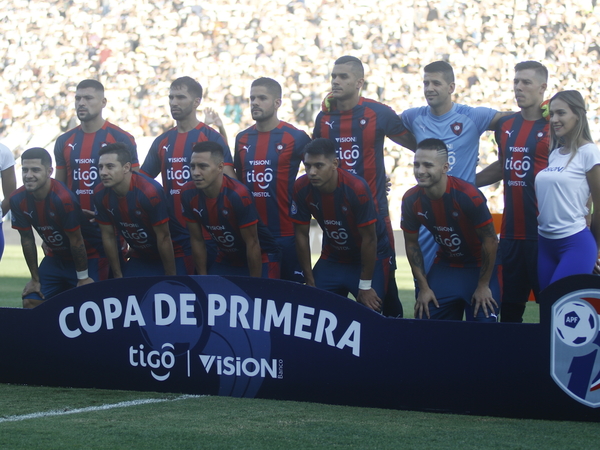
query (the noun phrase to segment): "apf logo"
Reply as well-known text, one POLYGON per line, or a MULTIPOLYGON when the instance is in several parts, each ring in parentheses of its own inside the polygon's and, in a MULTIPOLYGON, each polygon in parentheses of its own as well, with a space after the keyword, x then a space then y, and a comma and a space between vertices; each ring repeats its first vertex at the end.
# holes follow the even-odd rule
POLYGON ((552 308, 551 339, 551 376, 561 389, 574 399, 583 404, 595 408, 600 407, 600 360, 598 356, 600 344, 598 307, 600 308, 600 290, 589 289, 572 292, 564 296, 555 303, 552 308))
POLYGON ((164 381, 168 379, 170 375, 170 369, 175 365, 175 356, 173 352, 175 347, 171 343, 166 343, 161 346, 162 352, 155 350, 145 353, 145 347, 141 343, 137 349, 132 346, 129 349, 129 364, 134 367, 140 366, 143 367, 150 367, 152 377, 158 381, 164 381), (167 372, 160 375, 155 373, 155 369, 158 372, 167 372))

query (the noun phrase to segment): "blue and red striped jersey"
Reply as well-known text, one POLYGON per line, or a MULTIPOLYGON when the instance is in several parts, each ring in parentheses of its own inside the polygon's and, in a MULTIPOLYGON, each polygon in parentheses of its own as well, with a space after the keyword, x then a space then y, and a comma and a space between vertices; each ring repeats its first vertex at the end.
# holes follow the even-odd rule
POLYGON ((241 229, 256 224, 259 242, 261 249, 263 263, 268 261, 267 254, 279 252, 278 245, 266 226, 261 221, 256 210, 251 193, 245 185, 223 174, 223 182, 219 195, 215 198, 209 198, 191 182, 184 187, 182 194, 183 215, 187 221, 200 223, 208 232, 216 243, 218 250, 216 261, 235 266, 242 267, 247 266, 246 245, 241 233, 241 229))
POLYGON ((80 229, 83 236, 88 258, 103 256, 102 247, 100 231, 97 226, 93 226, 84 215, 75 194, 68 189, 66 185, 54 179, 51 179, 51 189, 45 199, 39 201, 22 186, 14 192, 10 199, 10 203, 13 228, 22 231, 34 228, 47 246, 52 255, 66 261, 72 260, 69 238, 65 232, 72 232, 80 229))
POLYGON ((439 261, 455 267, 472 267, 481 265, 481 243, 475 230, 492 223, 492 218, 483 195, 475 186, 456 177, 448 176, 446 191, 440 199, 432 200, 426 195, 423 188, 416 186, 408 190, 403 197, 401 227, 406 233, 418 233, 421 225, 425 226, 431 233, 439 246, 435 262, 439 261))
POLYGON ((368 184, 374 199, 377 211, 384 216, 388 216, 388 203, 386 195, 386 181, 383 150, 385 137, 401 136, 407 131, 402 121, 396 113, 389 107, 373 100, 361 97, 357 106, 347 111, 321 111, 316 118, 313 138, 327 138, 334 141, 337 147, 337 154, 340 167, 365 179, 368 184))
POLYGON ((338 185, 332 193, 323 193, 311 184, 307 175, 300 177, 295 183, 292 203, 290 214, 292 221, 301 224, 310 224, 311 214, 318 222, 323 231, 323 241, 321 258, 335 262, 346 263, 361 263, 361 248, 362 240, 360 235, 359 228, 375 223, 377 232, 377 246, 378 254, 391 254, 391 249, 384 222, 378 218, 370 190, 365 180, 344 170, 338 168, 338 185))
POLYGON ((87 133, 79 126, 58 137, 55 145, 54 152, 55 162, 57 169, 65 169, 66 173, 67 186, 76 194, 83 209, 93 210, 93 193, 96 186, 101 182, 97 168, 100 149, 108 144, 119 142, 126 144, 131 153, 133 167, 139 166, 136 143, 133 136, 106 120, 101 129, 94 133, 87 133))
POLYGON ((154 227, 168 222, 175 256, 179 257, 190 253, 189 240, 187 233, 172 215, 169 210, 164 191, 159 183, 142 174, 133 172, 128 193, 121 198, 110 188, 106 188, 101 184, 96 188, 94 199, 96 210, 96 219, 99 224, 108 225, 113 225, 129 245, 132 251, 132 256, 148 258, 154 260, 160 259, 154 227))
POLYGON ((274 237, 294 236, 293 224, 290 220, 289 213, 292 189, 302 160, 304 146, 310 142, 309 136, 304 132, 285 122, 281 121, 275 129, 268 132, 260 132, 253 126, 239 133, 236 138, 234 153, 234 166, 237 176, 249 189, 253 196, 257 211, 262 221, 269 229, 274 237))
POLYGON ((153 179, 160 173, 162 177, 162 185, 175 216, 183 227, 187 227, 181 211, 181 194, 183 186, 192 179, 189 165, 194 144, 199 142, 210 141, 218 143, 223 147, 225 165, 232 165, 232 159, 230 149, 221 135, 210 127, 201 122, 192 130, 185 133, 179 133, 176 127, 172 128, 155 139, 141 168, 141 172, 153 179))
POLYGON ((501 238, 524 240, 537 240, 538 233, 537 224, 537 201, 535 193, 535 178, 539 172, 548 166, 549 142, 549 122, 544 118, 534 121, 525 120, 520 112, 500 119, 495 131, 495 136, 499 151, 499 159, 502 163, 503 171, 504 199, 504 210, 501 231, 501 238))

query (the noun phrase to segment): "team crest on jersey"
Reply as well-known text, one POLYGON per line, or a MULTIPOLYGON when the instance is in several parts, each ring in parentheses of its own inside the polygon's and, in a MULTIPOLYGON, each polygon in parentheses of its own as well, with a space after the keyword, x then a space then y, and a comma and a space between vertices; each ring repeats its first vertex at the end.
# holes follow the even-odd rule
POLYGON ((450 126, 453 133, 458 136, 462 133, 463 128, 463 124, 458 122, 456 122, 450 125, 450 126))
POLYGON ((363 117, 363 118, 360 119, 359 124, 362 130, 363 129, 364 129, 368 123, 368 119, 363 117))
POLYGON ((569 293, 560 298, 552 307, 551 338, 551 376, 560 388, 577 401, 585 405, 596 408, 600 406, 600 358, 599 354, 600 342, 599 330, 600 290, 594 289, 586 289, 569 293))
POLYGON ((110 144, 106 142, 101 142, 100 145, 101 148, 103 148, 107 146, 108 145, 110 144))
POLYGON ((223 209, 222 212, 223 215, 226 216, 230 213, 228 211, 227 209, 223 209))
POLYGON ((296 202, 292 200, 291 205, 291 214, 293 215, 297 214, 298 211, 297 207, 296 202))
POLYGON ((275 147, 277 154, 281 154, 285 147, 282 143, 277 143, 275 147))
POLYGON ((545 131, 542 131, 538 132, 536 136, 538 141, 542 139, 546 136, 547 133, 545 131))
POLYGON ((139 216, 143 214, 142 213, 140 210, 136 210, 135 213, 135 214, 139 216))

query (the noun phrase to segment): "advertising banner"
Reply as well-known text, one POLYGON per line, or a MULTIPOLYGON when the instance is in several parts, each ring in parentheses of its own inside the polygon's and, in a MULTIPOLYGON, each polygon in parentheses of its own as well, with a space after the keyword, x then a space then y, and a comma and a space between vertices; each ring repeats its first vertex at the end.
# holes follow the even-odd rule
POLYGON ((600 284, 596 276, 572 277, 570 283, 557 283, 544 293, 541 324, 487 324, 386 318, 349 299, 303 285, 284 281, 239 277, 196 276, 192 277, 147 277, 110 280, 70 290, 32 310, 0 308, 0 382, 56 386, 87 387, 294 400, 348 405, 488 415, 569 420, 600 420, 597 353, 599 319, 594 298, 600 298, 600 284))

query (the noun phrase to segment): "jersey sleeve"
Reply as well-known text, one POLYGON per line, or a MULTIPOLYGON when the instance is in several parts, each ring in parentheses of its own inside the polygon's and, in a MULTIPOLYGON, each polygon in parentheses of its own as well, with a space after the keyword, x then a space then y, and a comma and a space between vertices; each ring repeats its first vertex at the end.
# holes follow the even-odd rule
POLYGON ((401 229, 408 233, 418 233, 421 225, 418 220, 413 210, 414 200, 414 194, 412 190, 409 190, 404 196, 402 200, 401 211, 401 229))
POLYGON ((305 185, 305 175, 295 182, 290 207, 290 218, 293 222, 304 225, 310 224, 311 214, 308 208, 306 197, 306 189, 302 187, 305 185))
POLYGON ((468 115, 470 119, 474 122, 478 130, 479 134, 481 134, 488 129, 488 127, 498 111, 497 110, 485 107, 476 107, 474 108, 468 107, 468 115))
POLYGON ((587 146, 586 150, 583 154, 584 169, 586 173, 590 171, 594 166, 600 164, 600 151, 596 145, 592 144, 587 146))
POLYGON ((367 226, 377 221, 377 216, 375 211, 374 202, 370 193, 368 186, 365 181, 360 180, 360 181, 354 189, 355 194, 354 205, 354 211, 356 219, 356 223, 359 228, 362 227, 367 226))
POLYGON ((102 225, 111 225, 112 221, 106 209, 103 204, 103 199, 105 195, 105 191, 102 189, 100 190, 96 190, 94 194, 93 198, 95 209, 95 218, 98 223, 102 225))
POLYGON ((258 214, 250 193, 248 189, 243 185, 235 189, 236 195, 232 196, 231 200, 236 213, 237 224, 241 229, 258 223, 258 214))
POLYGON ((413 123, 416 118, 419 114, 419 108, 411 108, 402 112, 401 117, 403 124, 407 130, 408 130, 414 133, 413 127, 413 123))
POLYGON ((0 143, 0 172, 14 166, 15 165, 15 161, 14 157, 12 153, 8 147, 0 143))
POLYGON ((321 112, 319 112, 315 120, 315 125, 313 131, 313 139, 316 139, 321 137, 321 123, 323 114, 322 110, 321 112))
POLYGON ((54 157, 55 167, 58 169, 62 169, 66 167, 66 162, 63 149, 64 145, 64 134, 56 140, 54 148, 54 157))
POLYGON ((158 189, 154 189, 150 192, 147 192, 142 198, 143 206, 148 212, 148 216, 153 227, 160 225, 169 221, 169 217, 166 198, 163 190, 158 189))
POLYGON ((12 195, 10 199, 10 203, 11 217, 12 222, 11 224, 12 228, 23 231, 26 230, 31 229, 31 224, 24 213, 21 209, 19 205, 19 200, 21 197, 16 195, 12 195))
POLYGON ((66 186, 62 185, 61 186, 57 191, 60 194, 55 197, 53 197, 56 209, 63 225, 64 230, 68 232, 73 232, 81 227, 81 221, 83 217, 83 214, 75 196, 66 186))
POLYGON ((480 228, 487 225, 492 222, 492 217, 487 205, 486 199, 479 189, 472 185, 470 189, 465 191, 465 195, 460 196, 460 207, 475 228, 480 228))
POLYGON ((403 135, 407 132, 407 128, 398 114, 396 114, 394 110, 389 107, 385 105, 382 105, 385 112, 385 123, 384 125, 385 135, 391 138, 394 137, 403 135))
POLYGON ((153 179, 159 175, 161 170, 161 163, 158 155, 158 151, 161 137, 155 139, 150 148, 147 155, 145 160, 141 167, 140 171, 144 174, 153 179))

